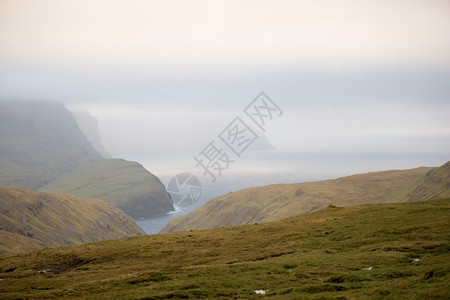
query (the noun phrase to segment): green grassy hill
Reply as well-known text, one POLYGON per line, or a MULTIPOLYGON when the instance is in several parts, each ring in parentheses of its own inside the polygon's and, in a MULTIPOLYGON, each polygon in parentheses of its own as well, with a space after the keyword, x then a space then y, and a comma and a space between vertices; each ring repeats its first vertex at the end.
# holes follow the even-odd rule
POLYGON ((196 229, 201 229, 265 222, 279 220, 321 209, 331 204, 339 206, 347 206, 371 203, 378 203, 401 202, 398 195, 399 191, 421 179, 434 168, 423 168, 377 172, 350 176, 331 180, 293 184, 280 184, 249 188, 220 196, 209 201, 203 206, 186 215, 173 220, 160 232, 169 232, 196 229))
POLYGON ((0 294, 2 299, 80 298, 85 299, 260 299, 266 297, 275 299, 450 299, 450 199, 421 202, 394 204, 373 204, 343 208, 331 207, 309 214, 275 222, 199 231, 181 232, 93 243, 80 246, 49 249, 23 255, 0 258, 0 294), (265 295, 256 294, 255 290, 265 290, 265 295))
POLYGON ((52 194, 13 188, 0 188, 0 237, 0 254, 5 254, 35 250, 39 248, 66 245, 79 245, 85 243, 102 240, 113 239, 145 234, 139 226, 128 216, 118 209, 100 200, 80 198, 66 195, 52 194))
POLYGON ((74 195, 74 196, 101 199, 119 208, 132 217, 136 219, 165 215, 170 211, 174 209, 173 204, 164 186, 158 178, 149 172, 141 165, 135 162, 128 161, 121 159, 104 159, 83 165, 73 172, 62 176, 50 184, 43 187, 39 191, 51 192, 74 195))

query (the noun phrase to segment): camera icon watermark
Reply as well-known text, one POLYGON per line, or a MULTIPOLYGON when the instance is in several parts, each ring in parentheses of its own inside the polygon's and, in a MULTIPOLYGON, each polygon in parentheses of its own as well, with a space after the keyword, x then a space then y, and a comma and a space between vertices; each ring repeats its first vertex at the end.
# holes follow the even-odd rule
POLYGON ((167 189, 171 197, 173 202, 176 206, 183 207, 188 207, 193 205, 201 198, 202 192, 202 186, 200 181, 195 175, 188 173, 180 173, 173 177, 168 184, 167 189))

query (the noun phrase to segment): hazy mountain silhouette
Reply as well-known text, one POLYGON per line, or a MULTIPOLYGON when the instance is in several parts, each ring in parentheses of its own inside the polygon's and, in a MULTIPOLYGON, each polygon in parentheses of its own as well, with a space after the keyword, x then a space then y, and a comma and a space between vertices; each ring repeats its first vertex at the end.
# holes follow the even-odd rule
MULTIPOLYGON (((95 149, 80 129, 74 117, 61 103, 45 102, 24 102, 2 101, 0 105, 0 187, 14 187, 36 189, 42 189, 49 192, 61 192, 84 197, 101 199, 121 208, 133 217, 148 217, 165 215, 173 209, 173 204, 164 186, 159 179, 137 163, 123 160, 114 160, 102 159, 102 155, 95 149), (82 189, 81 196, 79 186, 85 184, 87 179, 91 187, 82 189)), ((96 141, 100 142, 97 128, 91 119, 90 129, 96 141)))
POLYGON ((101 155, 94 149, 78 127, 72 114, 60 103, 17 102, 0 102, 0 186, 6 186, 35 189, 44 186, 59 176, 74 170, 80 164, 100 159, 101 155))
POLYGON ((104 158, 111 158, 111 156, 102 145, 100 133, 98 127, 98 122, 97 118, 91 115, 88 111, 78 110, 71 110, 71 111, 79 127, 83 133, 90 142, 96 151, 100 153, 104 158))

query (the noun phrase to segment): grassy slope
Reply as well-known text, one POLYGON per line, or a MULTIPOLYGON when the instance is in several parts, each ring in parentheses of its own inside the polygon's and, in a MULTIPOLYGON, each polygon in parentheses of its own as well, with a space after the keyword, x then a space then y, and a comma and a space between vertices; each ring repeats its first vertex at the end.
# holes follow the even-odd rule
POLYGON ((134 218, 158 216, 167 214, 171 210, 173 210, 173 205, 165 188, 158 178, 149 172, 138 163, 119 159, 103 159, 92 163, 85 164, 73 172, 65 175, 48 185, 40 189, 42 191, 69 194, 80 197, 85 197, 101 199, 115 206, 120 208, 126 213, 134 218))
POLYGON ((37 298, 132 299, 204 298, 215 299, 258 299, 264 296, 254 294, 254 289, 263 289, 271 299, 374 299, 386 297, 390 299, 442 299, 450 297, 450 199, 422 202, 395 204, 377 204, 340 208, 331 207, 309 214, 271 223, 224 228, 203 231, 181 232, 94 243, 76 247, 50 249, 28 254, 0 259, 0 291, 2 299, 37 298), (38 273, 45 268, 46 273, 38 273))
POLYGON ((432 168, 423 168, 377 172, 350 176, 337 179, 315 182, 292 184, 281 184, 250 188, 223 195, 211 200, 201 207, 186 215, 173 220, 161 231, 163 232, 210 228, 279 220, 320 209, 332 204, 339 206, 346 206, 370 203, 396 202, 392 198, 397 195, 399 190, 411 184, 426 175, 432 168))
POLYGON ((0 256, 4 256, 35 251, 45 248, 46 244, 44 242, 15 233, 11 233, 0 229, 0 256))
POLYGON ((8 239, 1 239, 0 246, 5 252, 20 249, 34 250, 36 246, 78 245, 84 243, 108 239, 114 239, 145 234, 131 218, 118 209, 100 200, 92 199, 84 199, 66 195, 50 194, 27 190, 11 188, 0 188, 0 229, 17 235, 7 235, 8 239), (24 237, 33 239, 39 242, 33 243, 24 237))
POLYGON ((450 162, 448 162, 440 167, 432 170, 419 180, 400 191, 396 196, 398 201, 406 202, 410 202, 428 200, 437 199, 446 197, 450 197, 450 162))

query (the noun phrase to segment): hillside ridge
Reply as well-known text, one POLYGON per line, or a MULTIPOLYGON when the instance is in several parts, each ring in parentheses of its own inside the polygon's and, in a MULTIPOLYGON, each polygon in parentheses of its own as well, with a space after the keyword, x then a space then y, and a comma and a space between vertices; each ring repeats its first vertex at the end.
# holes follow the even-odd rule
POLYGON ((141 228, 128 216, 118 209, 98 199, 79 198, 71 196, 58 194, 52 194, 16 188, 0 188, 0 230, 12 234, 3 234, 4 238, 0 243, 4 250, 3 254, 12 253, 14 249, 23 247, 26 252, 38 247, 48 247, 78 245, 95 241, 127 237, 145 234, 141 228), (31 248, 27 249, 26 244, 30 244, 31 248))
MULTIPOLYGON (((231 226, 279 220, 325 208, 329 205, 346 206, 374 203, 407 202, 406 193, 401 191, 414 184, 416 185, 430 174, 440 174, 449 180, 448 163, 439 168, 422 167, 406 170, 393 170, 353 175, 324 181, 289 184, 280 184, 249 188, 227 194, 214 198, 201 207, 184 216, 179 217, 173 220, 163 228, 161 232, 183 231, 194 229, 205 229, 226 226, 231 226)), ((449 189, 444 189, 440 193, 434 194, 435 198, 448 196, 449 189)))

